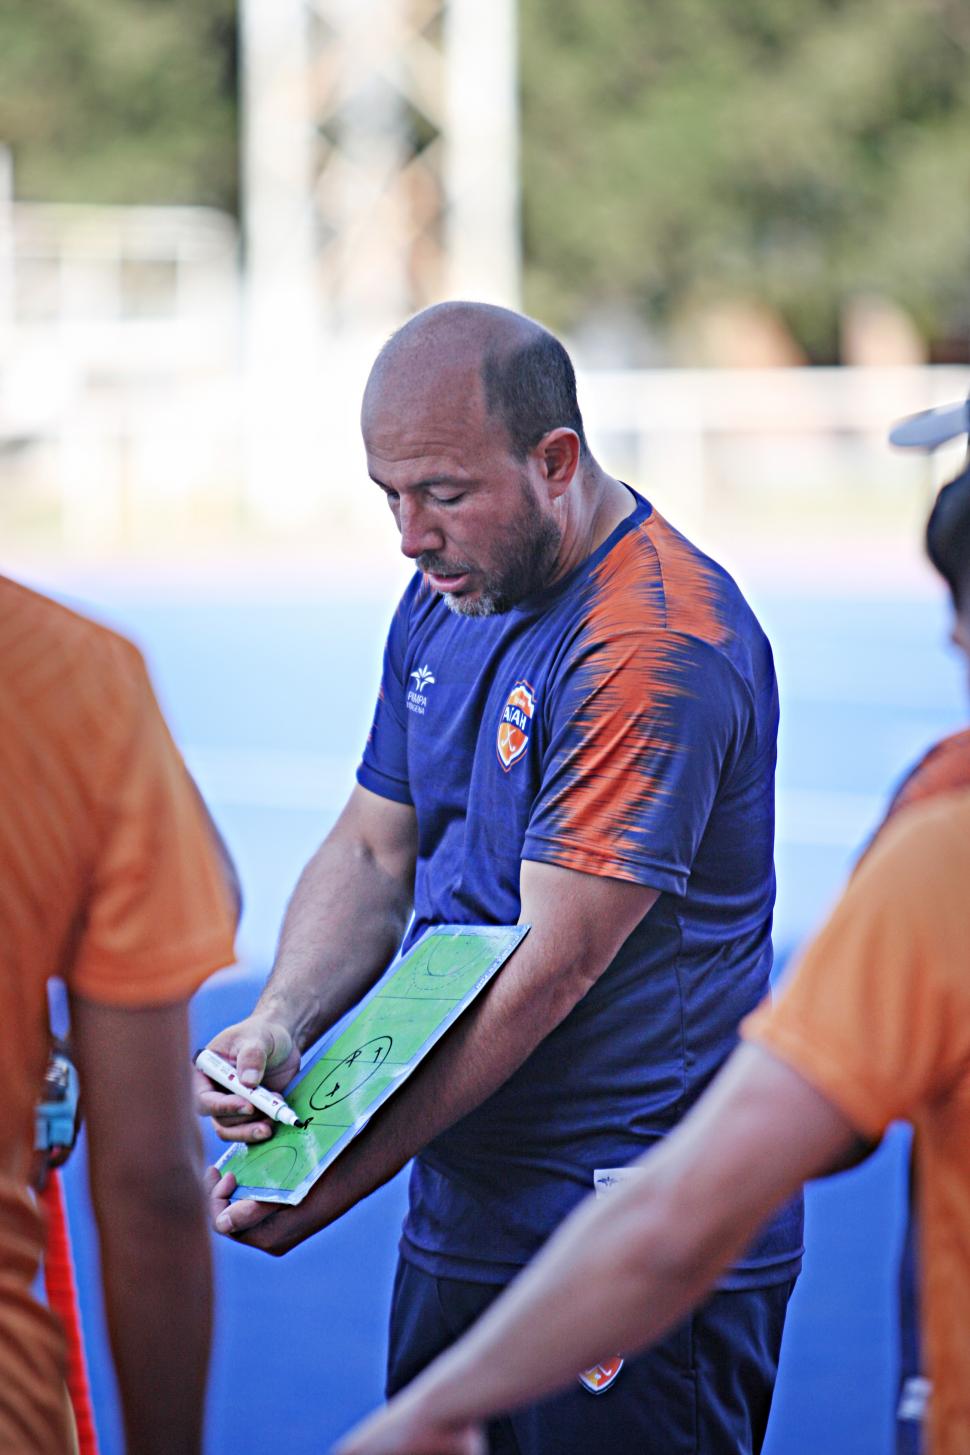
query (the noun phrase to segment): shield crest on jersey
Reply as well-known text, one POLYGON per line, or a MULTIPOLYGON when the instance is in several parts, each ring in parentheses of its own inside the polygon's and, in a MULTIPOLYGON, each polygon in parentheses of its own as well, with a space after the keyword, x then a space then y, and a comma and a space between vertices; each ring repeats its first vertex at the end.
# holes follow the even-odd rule
POLYGON ((510 693, 503 709, 499 725, 496 744, 498 756, 504 770, 508 771, 511 767, 524 753, 528 744, 531 724, 535 707, 535 692, 527 682, 519 680, 510 693))
POLYGON ((587 1391, 593 1394, 601 1394, 611 1387, 623 1367, 624 1361, 621 1356, 614 1356, 582 1372, 578 1377, 581 1384, 587 1391))

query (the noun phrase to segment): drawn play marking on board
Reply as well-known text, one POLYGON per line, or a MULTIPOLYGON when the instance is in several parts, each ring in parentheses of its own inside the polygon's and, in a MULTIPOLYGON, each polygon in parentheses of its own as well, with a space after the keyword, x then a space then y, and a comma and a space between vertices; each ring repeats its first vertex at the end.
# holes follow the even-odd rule
POLYGON ((220 1158, 219 1166, 236 1174, 236 1197, 250 1196, 281 1203, 296 1203, 411 1072, 516 948, 530 926, 513 926, 438 926, 428 930, 400 961, 392 965, 342 1031, 326 1036, 285 1092, 288 1103, 306 1125, 300 1129, 276 1124, 271 1146, 237 1145, 220 1158))
POLYGON ((450 997, 460 994, 469 977, 475 977, 483 965, 482 944, 467 935, 443 937, 429 946, 425 959, 406 965, 402 962, 400 970, 381 993, 381 998, 450 997))
POLYGON ((284 1181, 291 1177, 300 1161, 299 1151, 295 1147, 265 1147, 253 1152, 247 1159, 247 1166, 253 1176, 253 1169, 258 1167, 259 1175, 272 1180, 284 1181))
POLYGON ((423 971, 426 976, 456 978, 467 972, 478 960, 478 946, 474 944, 464 944, 451 940, 445 939, 431 945, 423 971))
POLYGON ((309 1106, 315 1110, 325 1110, 344 1100, 365 1083, 388 1057, 393 1045, 393 1038, 387 1034, 366 1042, 356 1048, 322 1078, 309 1096, 309 1106))

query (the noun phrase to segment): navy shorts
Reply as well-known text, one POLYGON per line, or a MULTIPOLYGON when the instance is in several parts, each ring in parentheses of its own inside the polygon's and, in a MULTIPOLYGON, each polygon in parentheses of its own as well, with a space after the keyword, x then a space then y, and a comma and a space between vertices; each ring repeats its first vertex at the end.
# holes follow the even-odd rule
MULTIPOLYGON (((794 1284, 793 1280, 765 1289, 718 1293, 660 1343, 625 1363, 616 1381, 602 1393, 593 1395, 576 1383, 561 1394, 489 1425, 489 1455, 753 1455, 761 1449, 768 1420, 787 1305, 794 1284)), ((400 1259, 395 1282, 391 1314, 387 1394, 398 1391, 469 1326, 502 1291, 498 1286, 432 1277, 400 1259)))

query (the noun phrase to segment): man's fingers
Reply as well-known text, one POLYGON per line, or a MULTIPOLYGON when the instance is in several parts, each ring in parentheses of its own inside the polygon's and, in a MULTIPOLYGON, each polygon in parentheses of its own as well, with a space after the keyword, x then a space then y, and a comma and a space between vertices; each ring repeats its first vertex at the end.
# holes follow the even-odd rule
POLYGON ((248 1100, 215 1086, 205 1078, 201 1078, 202 1084, 196 1082, 195 1095, 196 1108, 201 1115, 219 1118, 250 1118, 260 1114, 248 1100))
POLYGON ((200 1073, 196 1073, 195 1103, 198 1114, 212 1118, 215 1131, 223 1141, 265 1141, 272 1135, 273 1124, 264 1114, 243 1098, 218 1088, 200 1073))
POLYGON ((230 1203, 216 1212, 214 1223, 215 1228, 219 1233, 227 1235, 243 1232, 258 1225, 278 1210, 275 1204, 260 1202, 254 1199, 248 1198, 230 1203))
POLYGON ((237 1186, 237 1180, 232 1170, 221 1174, 217 1167, 208 1168, 207 1176, 211 1174, 212 1182, 210 1189, 210 1196, 215 1200, 229 1201, 237 1186))
POLYGON ((232 1203, 231 1198, 237 1187, 237 1181, 233 1173, 220 1174, 218 1168, 208 1168, 205 1174, 204 1184, 208 1194, 209 1215, 213 1228, 221 1234, 229 1236, 247 1231, 263 1222, 278 1210, 276 1204, 260 1202, 253 1199, 243 1199, 232 1203))
POLYGON ((224 1180, 226 1176, 230 1176, 233 1174, 221 1174, 218 1168, 209 1165, 204 1171, 203 1176, 203 1187, 207 1197, 211 1198, 217 1185, 224 1180))
POLYGON ((273 1134, 276 1123, 256 1111, 254 1116, 249 1118, 220 1118, 212 1120, 212 1126, 221 1141, 238 1143, 261 1143, 269 1140, 273 1134))
POLYGON ((229 1199, 237 1184, 232 1173, 221 1174, 218 1168, 209 1166, 204 1173, 203 1184, 207 1199, 207 1204, 210 1221, 214 1227, 218 1217, 229 1206, 229 1199))
POLYGON ((219 1169, 214 1167, 208 1167, 205 1172, 203 1181, 208 1200, 207 1204, 210 1221, 215 1229, 218 1219, 229 1207, 229 1200, 236 1186, 236 1180, 232 1173, 220 1174, 219 1169))

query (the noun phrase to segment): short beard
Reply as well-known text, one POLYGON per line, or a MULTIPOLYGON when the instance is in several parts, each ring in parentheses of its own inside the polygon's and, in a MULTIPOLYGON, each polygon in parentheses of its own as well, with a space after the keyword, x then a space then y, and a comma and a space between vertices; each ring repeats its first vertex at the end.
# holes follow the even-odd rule
MULTIPOLYGON (((523 508, 510 524, 507 537, 503 544, 505 559, 502 567, 484 576, 481 591, 473 599, 442 592, 444 603, 455 614, 470 617, 484 617, 507 612, 524 599, 542 590, 548 583, 561 544, 562 530, 551 517, 539 515, 537 500, 528 480, 523 479, 523 508)), ((434 571, 439 564, 430 556, 417 562, 422 569, 434 571)))

